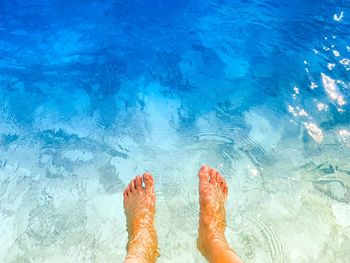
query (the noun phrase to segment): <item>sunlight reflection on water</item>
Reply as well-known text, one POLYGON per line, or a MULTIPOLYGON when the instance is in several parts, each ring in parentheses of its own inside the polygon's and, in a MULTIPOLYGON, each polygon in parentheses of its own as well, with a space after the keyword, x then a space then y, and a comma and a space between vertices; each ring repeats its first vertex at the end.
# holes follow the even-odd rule
POLYGON ((0 219, 0 262, 123 262, 127 239, 121 192, 130 179, 146 170, 152 171, 156 181, 157 205, 157 225, 161 255, 158 262, 205 262, 196 248, 198 212, 197 170, 203 162, 218 168, 225 176, 229 185, 230 196, 227 208, 227 238, 245 262, 349 262, 350 246, 350 194, 349 59, 348 8, 345 2, 318 1, 287 3, 260 0, 235 3, 216 1, 149 2, 108 0, 102 1, 41 1, 30 5, 23 1, 1 2, 0 45, 0 219))

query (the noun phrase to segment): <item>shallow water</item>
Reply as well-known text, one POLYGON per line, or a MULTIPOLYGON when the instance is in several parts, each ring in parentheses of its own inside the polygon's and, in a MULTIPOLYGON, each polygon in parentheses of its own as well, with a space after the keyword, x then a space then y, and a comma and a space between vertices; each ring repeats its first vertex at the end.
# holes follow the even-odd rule
POLYGON ((0 262, 123 262, 127 237, 122 204, 122 190, 132 177, 146 170, 152 171, 156 181, 157 205, 157 224, 161 256, 158 262, 205 262, 196 249, 198 210, 197 171, 203 162, 218 168, 227 178, 230 195, 227 207, 228 240, 245 262, 350 262, 350 108, 350 46, 349 21, 350 7, 348 1, 267 1, 259 0, 223 1, 139 1, 135 0, 71 1, 0 1, 0 233, 0 262))

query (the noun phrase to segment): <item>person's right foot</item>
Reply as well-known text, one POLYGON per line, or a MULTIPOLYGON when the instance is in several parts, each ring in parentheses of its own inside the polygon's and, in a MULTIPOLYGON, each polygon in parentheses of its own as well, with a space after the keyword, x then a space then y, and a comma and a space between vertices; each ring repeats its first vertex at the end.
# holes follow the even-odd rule
POLYGON ((230 249, 227 244, 224 232, 226 227, 226 218, 225 203, 227 199, 228 192, 228 188, 224 179, 216 170, 206 166, 202 166, 198 174, 199 178, 200 214, 197 245, 199 250, 205 258, 206 257, 210 262, 216 250, 217 251, 222 248, 230 249))

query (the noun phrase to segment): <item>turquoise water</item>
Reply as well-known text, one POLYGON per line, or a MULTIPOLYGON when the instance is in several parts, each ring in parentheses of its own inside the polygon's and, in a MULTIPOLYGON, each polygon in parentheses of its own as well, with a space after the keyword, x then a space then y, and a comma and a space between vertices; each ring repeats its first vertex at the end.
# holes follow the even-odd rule
POLYGON ((156 182, 157 206, 156 219, 161 256, 158 262, 206 262, 196 249, 198 213, 197 171, 203 162, 215 167, 227 178, 230 194, 227 206, 227 239, 245 262, 306 262, 350 262, 350 117, 349 113, 350 87, 350 46, 349 21, 350 7, 348 1, 270 1, 266 0, 162 1, 114 0, 92 1, 8 1, 0 0, 0 262, 123 262, 127 237, 122 204, 122 190, 130 179, 146 170, 153 172, 156 182))

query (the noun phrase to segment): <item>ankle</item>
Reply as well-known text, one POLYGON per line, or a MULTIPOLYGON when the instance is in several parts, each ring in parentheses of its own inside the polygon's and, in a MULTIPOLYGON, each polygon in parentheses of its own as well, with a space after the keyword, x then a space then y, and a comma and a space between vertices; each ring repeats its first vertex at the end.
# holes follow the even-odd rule
POLYGON ((225 231, 225 222, 223 221, 221 222, 210 217, 201 217, 200 220, 198 233, 199 231, 199 238, 201 239, 202 243, 206 244, 208 246, 212 246, 216 244, 217 243, 224 243, 226 242, 225 231))
POLYGON ((225 236, 217 233, 211 233, 206 231, 202 231, 197 241, 197 246, 202 255, 208 259, 212 257, 215 251, 216 251, 220 248, 225 247, 227 243, 225 236))
POLYGON ((154 263, 159 255, 158 251, 156 247, 154 248, 150 247, 146 248, 141 246, 131 246, 128 250, 127 255, 125 261, 128 262, 135 262, 133 261, 140 263, 154 263))
POLYGON ((142 259, 140 259, 140 258, 127 255, 126 259, 125 259, 124 263, 148 263, 142 259))
POLYGON ((220 239, 216 239, 209 242, 205 252, 203 254, 209 262, 221 262, 221 260, 220 260, 224 254, 226 254, 229 252, 233 252, 226 240, 221 238, 220 239))
POLYGON ((138 262, 146 262, 144 263, 154 262, 159 255, 158 250, 158 243, 156 231, 152 228, 153 229, 146 229, 137 231, 135 235, 129 237, 129 241, 127 245, 127 255, 126 259, 131 260, 138 260, 138 262))

